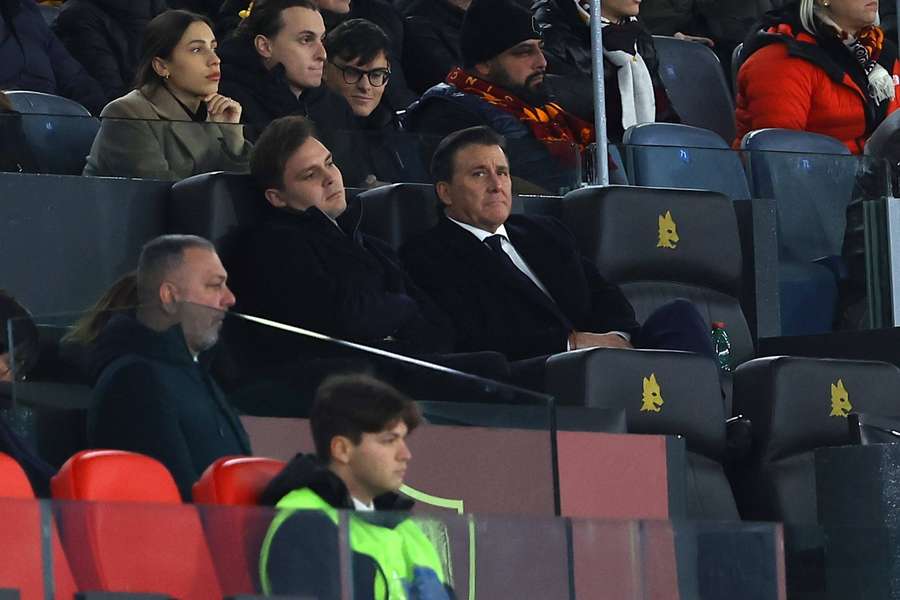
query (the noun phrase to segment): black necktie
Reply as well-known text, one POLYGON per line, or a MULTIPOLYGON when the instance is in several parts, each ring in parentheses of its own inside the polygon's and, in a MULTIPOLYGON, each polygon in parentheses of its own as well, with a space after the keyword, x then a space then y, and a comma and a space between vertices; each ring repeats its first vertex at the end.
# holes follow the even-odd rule
POLYGON ((503 250, 502 245, 503 235, 496 234, 485 238, 484 242, 495 252, 497 253, 508 267, 514 269, 519 275, 525 275, 523 271, 517 267, 508 254, 503 250))

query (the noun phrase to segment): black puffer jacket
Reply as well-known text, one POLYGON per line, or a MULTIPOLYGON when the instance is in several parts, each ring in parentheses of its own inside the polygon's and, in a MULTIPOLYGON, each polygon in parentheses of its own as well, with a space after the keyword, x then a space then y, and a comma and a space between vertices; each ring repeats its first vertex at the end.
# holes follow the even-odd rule
POLYGON ((140 56, 142 41, 147 24, 156 16, 167 9, 165 0, 68 0, 62 7, 54 26, 57 35, 69 51, 101 85, 108 101, 121 97, 133 88, 135 75, 140 56))
MULTIPOLYGON (((593 122, 592 56, 591 49, 590 27, 582 21, 573 2, 569 0, 537 0, 534 5, 535 21, 543 32, 544 52, 548 62, 548 73, 554 74, 553 89, 560 104, 582 118, 593 122)), ((651 34, 642 28, 636 39, 637 51, 645 61, 653 82, 656 100, 656 121, 678 122, 678 118, 672 107, 658 73, 658 61, 651 34)), ((617 68, 609 61, 605 60, 606 101, 609 141, 620 142, 623 132, 621 122, 621 99, 618 91, 617 68)))

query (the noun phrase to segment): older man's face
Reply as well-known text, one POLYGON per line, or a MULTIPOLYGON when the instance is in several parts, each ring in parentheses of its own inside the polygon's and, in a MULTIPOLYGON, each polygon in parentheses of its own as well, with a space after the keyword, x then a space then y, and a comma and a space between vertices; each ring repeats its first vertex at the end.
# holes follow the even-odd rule
POLYGON ((218 340, 220 330, 226 313, 235 302, 235 297, 227 285, 227 274, 218 256, 215 252, 202 248, 189 248, 184 251, 182 263, 170 273, 166 280, 174 286, 175 299, 178 304, 178 319, 181 324, 187 344, 192 353, 198 354, 212 347, 218 340))
POLYGON ((503 149, 496 145, 469 145, 459 149, 453 158, 454 169, 450 181, 437 182, 435 190, 446 208, 446 213, 449 217, 492 233, 507 220, 511 211, 511 179, 508 161, 503 149))

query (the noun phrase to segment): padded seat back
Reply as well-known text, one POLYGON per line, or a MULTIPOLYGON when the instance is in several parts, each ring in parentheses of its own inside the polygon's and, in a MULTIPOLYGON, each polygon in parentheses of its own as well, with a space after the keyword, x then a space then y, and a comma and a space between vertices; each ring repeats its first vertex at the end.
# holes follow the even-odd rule
POLYGON ((750 518, 805 523, 817 522, 813 451, 820 447, 849 445, 851 441, 846 417, 851 411, 885 415, 900 415, 900 399, 896 393, 900 386, 900 369, 889 363, 792 357, 769 357, 754 360, 740 366, 734 373, 734 393, 735 413, 742 413, 753 422, 753 452, 748 464, 748 477, 743 478, 738 496, 744 518, 750 518))
POLYGON ((611 186, 606 188, 590 187, 569 192, 563 200, 563 220, 575 236, 582 254, 595 262, 603 276, 620 286, 635 308, 638 318, 642 321, 663 304, 680 297, 691 299, 707 322, 725 321, 732 348, 733 363, 738 364, 753 357, 753 345, 748 325, 738 301, 742 266, 742 256, 736 218, 731 200, 721 194, 703 191, 611 186))
POLYGON ((712 130, 727 141, 735 138, 734 105, 721 64, 713 51, 704 45, 671 37, 653 36, 659 64, 659 73, 674 108, 683 123, 712 130))
POLYGON ((712 131, 686 125, 667 123, 645 123, 631 127, 625 131, 623 142, 633 183, 639 186, 710 190, 722 193, 734 200, 751 198, 749 188, 739 153, 732 151, 729 145, 719 135, 712 131))
MULTIPOLYGON (((49 596, 45 593, 42 548, 42 513, 40 504, 36 501, 30 484, 21 466, 9 455, 0 453, 0 512, 3 522, 0 528, 0 589, 16 589, 21 600, 43 600, 49 596)), ((75 585, 69 565, 61 546, 55 526, 51 530, 55 598, 71 600, 75 591, 75 585)))
POLYGON ((627 350, 597 348, 553 355, 548 359, 546 369, 546 391, 554 396, 561 405, 575 405, 625 411, 628 432, 632 433, 685 436, 689 453, 688 468, 688 516, 692 518, 737 519, 737 509, 721 464, 725 454, 725 410, 720 388, 718 370, 712 360, 691 353, 653 350, 627 350))
POLYGON ((223 457, 211 464, 193 487, 193 500, 199 504, 223 506, 202 506, 201 511, 207 538, 215 551, 213 559, 225 595, 258 593, 262 590, 258 580, 258 564, 260 548, 271 521, 271 511, 260 508, 253 508, 258 502, 259 497, 272 478, 280 472, 286 464, 282 461, 259 457, 223 457))
POLYGON ((149 457, 134 453, 109 450, 89 450, 78 453, 66 462, 50 483, 54 499, 90 501, 59 503, 58 510, 64 541, 80 589, 115 592, 134 591, 165 594, 174 598, 219 600, 222 594, 198 514, 194 506, 181 504, 178 490, 172 477, 161 463, 149 457))
POLYGON ((362 231, 387 243, 396 250, 411 237, 423 232, 437 224, 441 213, 440 203, 431 184, 400 183, 380 187, 363 192, 359 196, 363 208, 361 226, 362 231))
POLYGON ((80 175, 84 167, 94 139, 99 129, 100 124, 99 119, 93 118, 87 109, 74 100, 46 93, 26 91, 9 91, 7 94, 15 110, 23 114, 21 121, 25 137, 42 173, 80 175))
POLYGON ((841 142, 833 138, 814 133, 780 129, 763 129, 747 133, 742 142, 742 148, 751 152, 747 154, 753 197, 776 199, 779 230, 779 255, 784 260, 811 261, 824 256, 840 256, 846 221, 846 208, 851 200, 857 172, 857 162, 841 142))
POLYGON ((173 184, 170 194, 167 213, 167 227, 169 233, 175 233, 199 235, 218 244, 229 234, 241 227, 251 226, 258 222, 262 214, 264 199, 251 175, 226 172, 212 172, 193 176, 173 184))
POLYGON ((253 506, 258 504, 259 497, 273 477, 284 468, 285 463, 279 460, 260 457, 222 457, 210 465, 192 488, 193 501, 197 503, 242 506, 253 506))

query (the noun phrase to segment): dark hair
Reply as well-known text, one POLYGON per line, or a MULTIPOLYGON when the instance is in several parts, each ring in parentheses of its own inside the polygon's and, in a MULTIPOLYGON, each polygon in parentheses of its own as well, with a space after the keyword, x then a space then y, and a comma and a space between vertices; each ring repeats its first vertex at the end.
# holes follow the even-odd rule
POLYGON ((506 142, 504 137, 487 126, 477 126, 456 131, 448 135, 441 140, 433 155, 431 163, 430 170, 433 182, 450 181, 454 173, 456 155, 466 147, 475 145, 486 146, 492 146, 497 145, 506 153, 506 142))
POLYGON ((142 303, 158 303, 156 296, 160 284, 167 274, 182 264, 185 251, 190 248, 198 248, 216 252, 213 244, 204 238, 192 235, 169 234, 157 237, 145 244, 141 252, 136 272, 137 298, 142 303))
POLYGON ((137 289, 137 279, 135 270, 127 273, 114 282, 95 303, 87 313, 78 320, 70 331, 62 338, 63 342, 89 345, 94 343, 105 326, 116 311, 136 307, 139 303, 137 289))
POLYGON ((355 444, 360 442, 363 433, 377 433, 401 421, 412 431, 420 424, 422 417, 418 406, 414 401, 387 384, 367 375, 354 374, 328 377, 318 388, 310 416, 310 425, 317 455, 326 465, 331 459, 330 445, 334 436, 345 436, 355 444))
POLYGON ((375 59, 379 53, 383 52, 388 58, 390 45, 390 40, 382 28, 370 21, 356 18, 345 21, 336 27, 327 34, 324 44, 329 57, 338 57, 348 62, 358 60, 360 64, 366 64, 375 59))
POLYGON ((262 0, 255 3, 249 16, 242 20, 235 31, 235 36, 245 36, 251 40, 259 34, 269 38, 276 36, 284 26, 284 21, 281 13, 288 8, 299 7, 314 11, 319 12, 318 5, 312 0, 262 0))
POLYGON ((12 355, 13 363, 11 367, 15 376, 20 379, 36 364, 40 348, 38 330, 29 312, 12 296, 0 288, 0 353, 10 352, 9 334, 12 333, 12 355))
POLYGON ((184 10, 168 10, 153 18, 145 28, 141 57, 136 70, 135 83, 135 89, 151 83, 160 83, 162 79, 153 68, 152 62, 154 58, 158 57, 166 59, 170 57, 174 49, 190 25, 196 22, 202 22, 208 25, 212 31, 214 26, 211 20, 205 16, 184 10))
POLYGON ((281 189, 283 185, 283 176, 285 165, 295 151, 309 139, 316 137, 315 128, 313 122, 301 116, 289 116, 276 119, 269 123, 252 148, 250 159, 250 172, 262 190, 273 188, 281 189))

